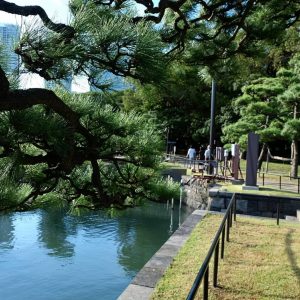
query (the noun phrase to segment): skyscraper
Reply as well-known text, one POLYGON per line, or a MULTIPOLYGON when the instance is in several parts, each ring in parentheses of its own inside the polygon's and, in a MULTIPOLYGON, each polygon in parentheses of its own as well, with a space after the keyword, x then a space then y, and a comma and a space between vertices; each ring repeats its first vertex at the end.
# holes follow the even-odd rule
MULTIPOLYGON (((96 71, 93 77, 93 82, 97 85, 101 86, 101 85, 109 87, 111 90, 118 91, 126 90, 126 89, 130 88, 130 84, 125 82, 123 78, 121 76, 117 76, 112 73, 108 71, 105 71, 99 75, 98 76, 96 71)), ((98 88, 90 82, 90 91, 99 91, 99 88, 98 88)))
POLYGON ((12 24, 6 24, 0 23, 0 47, 3 52, 3 57, 1 54, 0 59, 0 63, 2 67, 6 72, 10 73, 18 69, 19 65, 19 58, 17 54, 13 51, 15 44, 19 41, 20 37, 20 30, 19 26, 12 24))

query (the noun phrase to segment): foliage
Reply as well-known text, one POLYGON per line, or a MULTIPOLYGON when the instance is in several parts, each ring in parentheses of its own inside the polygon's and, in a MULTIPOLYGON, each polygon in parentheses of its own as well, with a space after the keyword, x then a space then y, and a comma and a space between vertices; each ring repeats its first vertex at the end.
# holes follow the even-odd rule
POLYGON ((264 77, 254 80, 242 89, 243 94, 233 101, 236 111, 240 116, 239 120, 233 124, 226 125, 223 130, 223 141, 228 142, 233 141, 237 142, 245 149, 247 141, 247 134, 251 132, 259 133, 261 142, 264 143, 280 139, 285 139, 292 143, 291 160, 292 158, 291 176, 297 177, 298 153, 297 144, 300 138, 299 134, 300 124, 298 116, 298 108, 300 96, 300 85, 298 73, 299 59, 297 54, 291 59, 288 68, 280 68, 275 77, 264 77))
MULTIPOLYGON (((289 5, 277 0, 265 1, 176 1, 92 1, 72 0, 69 5, 72 13, 71 21, 69 25, 52 22, 41 7, 13 5, 6 1, 0 1, 0 11, 26 16, 30 15, 40 17, 28 26, 15 50, 21 56, 25 72, 33 72, 48 80, 62 80, 74 75, 85 75, 94 87, 105 90, 110 85, 101 81, 102 75, 109 72, 117 76, 131 78, 130 90, 108 96, 103 93, 75 95, 43 89, 22 90, 11 83, 1 64, 0 73, 0 160, 7 160, 13 171, 8 181, 15 187, 24 184, 30 187, 18 204, 30 204, 38 198, 51 192, 59 193, 70 202, 85 198, 77 205, 86 205, 85 201, 91 201, 100 206, 121 205, 130 200, 141 197, 159 198, 157 192, 163 194, 156 172, 162 147, 162 138, 181 139, 183 143, 207 141, 209 118, 210 81, 212 77, 218 82, 218 97, 217 112, 221 112, 216 121, 219 132, 222 124, 228 126, 227 141, 241 134, 232 125, 242 111, 250 117, 239 121, 245 131, 255 124, 266 140, 277 137, 279 133, 294 134, 297 126, 294 122, 274 118, 278 106, 268 106, 276 97, 275 83, 253 82, 254 79, 275 75, 279 67, 284 66, 297 48, 299 1, 289 1, 289 5), (256 85, 255 92, 260 101, 252 101, 250 90, 242 90, 251 98, 237 100, 235 108, 230 105, 231 99, 238 97, 241 86, 256 85), (139 15, 134 6, 138 3, 145 7, 144 15, 139 15), (272 93, 270 102, 263 96, 267 93, 272 93), (287 127, 281 132, 284 123, 287 127)), ((290 112, 289 100, 275 99, 284 105, 286 115, 290 112)), ((177 189, 170 187, 172 193, 177 189)))
POLYGON ((95 76, 100 75, 104 71, 109 71, 115 75, 136 77, 145 82, 157 81, 163 78, 164 74, 166 59, 162 52, 164 45, 161 41, 158 32, 151 27, 149 23, 141 22, 132 24, 130 14, 123 12, 115 13, 114 11, 90 2, 75 11, 70 25, 76 32, 76 37, 70 41, 66 42, 60 35, 50 30, 41 23, 37 21, 29 25, 26 31, 23 35, 17 50, 25 59, 25 66, 30 70, 38 73, 47 79, 64 79, 71 75, 87 75, 91 84, 95 83, 95 76), (52 44, 57 46, 53 49, 52 44))
MULTIPOLYGON (((15 172, 11 177, 7 171, 2 177, 1 185, 7 185, 6 178, 10 177, 15 183, 20 182, 31 187, 32 193, 26 195, 35 198, 47 192, 54 191, 59 191, 61 197, 71 201, 83 195, 91 199, 100 199, 94 204, 107 206, 111 203, 118 203, 122 205, 126 198, 147 195, 147 183, 154 175, 160 161, 161 142, 158 129, 155 124, 154 120, 133 112, 126 113, 121 111, 116 111, 109 105, 103 104, 103 94, 101 97, 97 94, 75 95, 57 91, 60 96, 80 117, 81 122, 93 135, 98 148, 89 148, 84 146, 85 142, 79 134, 74 134, 63 118, 41 106, 37 106, 25 110, 6 113, 1 113, 1 132, 13 154, 9 155, 6 148, 2 150, 2 154, 8 156, 2 161, 7 165, 14 163, 14 166, 10 167, 10 172, 15 172), (92 164, 89 160, 89 155, 96 158, 100 173, 101 191, 97 190, 93 182, 94 171, 92 164), (72 135, 72 147, 70 147, 69 139, 72 135), (74 156, 70 162, 70 155, 74 156), (71 163, 71 167, 66 166, 71 163), (101 196, 96 195, 101 192, 101 196)), ((154 192, 152 198, 156 197, 154 192)))

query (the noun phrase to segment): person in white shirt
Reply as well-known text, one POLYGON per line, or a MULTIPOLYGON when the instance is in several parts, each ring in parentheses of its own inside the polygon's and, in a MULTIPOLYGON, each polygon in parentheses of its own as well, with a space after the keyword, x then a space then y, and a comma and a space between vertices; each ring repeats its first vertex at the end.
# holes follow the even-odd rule
POLYGON ((196 157, 196 152, 195 148, 193 148, 192 144, 188 150, 187 155, 188 159, 189 157, 190 168, 192 168, 192 163, 195 161, 196 157))
POLYGON ((207 161, 211 159, 211 152, 210 145, 208 145, 206 150, 205 151, 204 155, 205 161, 207 161))

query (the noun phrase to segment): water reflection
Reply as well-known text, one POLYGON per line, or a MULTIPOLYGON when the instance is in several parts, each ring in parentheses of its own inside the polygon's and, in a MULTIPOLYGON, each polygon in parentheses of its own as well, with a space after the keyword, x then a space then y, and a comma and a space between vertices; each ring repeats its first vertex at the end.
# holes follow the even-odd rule
POLYGON ((103 211, 84 212, 79 216, 72 216, 62 209, 55 208, 22 213, 14 213, 0 216, 0 249, 7 248, 1 255, 0 282, 1 299, 10 300, 30 299, 35 300, 46 300, 59 299, 70 300, 74 299, 89 300, 109 300, 116 299, 130 282, 135 275, 168 238, 178 225, 180 212, 183 221, 189 212, 184 205, 179 211, 179 204, 175 204, 173 210, 165 204, 148 203, 143 206, 122 211, 117 217, 111 218, 103 211), (72 275, 72 280, 64 280, 72 275))
POLYGON ((185 218, 191 211, 186 207, 179 208, 179 204, 174 205, 174 209, 173 210, 169 204, 161 205, 151 203, 144 209, 136 208, 134 214, 134 218, 130 217, 130 212, 128 212, 124 219, 120 218, 118 229, 118 237, 119 241, 118 252, 119 265, 120 263, 129 276, 134 276, 141 268, 152 256, 168 238, 178 227, 179 222, 179 218, 185 218))
POLYGON ((8 214, 4 215, 0 215, 0 249, 11 249, 15 246, 13 244, 14 238, 14 231, 13 218, 11 214, 8 214))
POLYGON ((38 227, 39 234, 38 237, 39 242, 47 249, 51 250, 47 255, 60 257, 62 258, 71 257, 74 255, 74 244, 68 241, 68 237, 72 234, 76 233, 76 228, 74 231, 74 226, 67 226, 65 218, 67 213, 62 209, 49 209, 46 211, 41 211, 40 216, 40 221, 38 227))

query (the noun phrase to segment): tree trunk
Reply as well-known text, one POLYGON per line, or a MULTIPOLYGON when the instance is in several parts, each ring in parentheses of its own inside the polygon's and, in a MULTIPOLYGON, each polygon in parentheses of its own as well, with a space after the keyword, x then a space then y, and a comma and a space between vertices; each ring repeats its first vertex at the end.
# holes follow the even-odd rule
MULTIPOLYGON (((291 150, 291 158, 292 162, 291 167, 291 172, 290 176, 294 178, 296 178, 298 175, 298 155, 299 157, 298 150, 298 141, 294 138, 292 139, 291 150)), ((294 106, 293 119, 296 120, 297 118, 297 104, 296 102, 294 106)))
POLYGON ((266 143, 263 143, 262 150, 261 148, 260 154, 258 160, 258 169, 260 172, 262 164, 265 157, 267 153, 268 148, 266 143))
POLYGON ((291 175, 289 175, 293 178, 296 178, 298 175, 298 162, 299 158, 298 143, 296 140, 293 140, 291 146, 291 158, 292 162, 291 167, 291 175))

